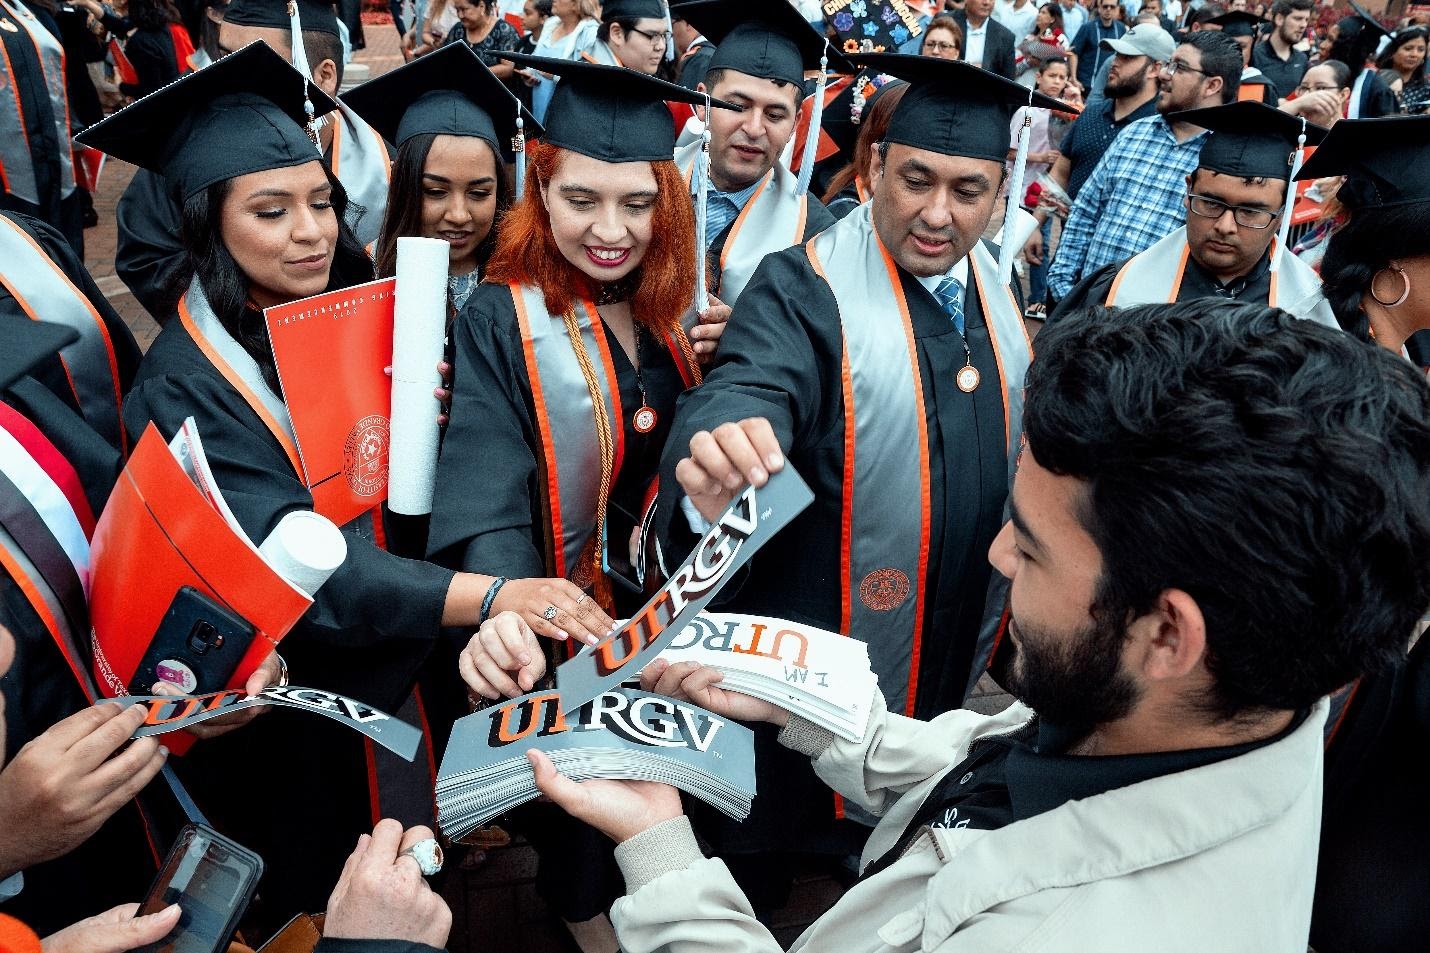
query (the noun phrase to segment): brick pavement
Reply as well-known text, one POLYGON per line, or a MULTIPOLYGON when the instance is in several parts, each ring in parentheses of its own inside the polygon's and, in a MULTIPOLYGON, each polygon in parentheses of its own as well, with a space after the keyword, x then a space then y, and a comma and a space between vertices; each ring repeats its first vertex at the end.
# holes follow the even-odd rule
MULTIPOLYGON (((454 927, 449 949, 454 953, 484 953, 496 949, 509 953, 558 953, 572 948, 563 936, 564 930, 535 892, 536 856, 520 839, 511 846, 489 851, 484 862, 469 870, 456 863, 451 865, 442 890, 454 913, 454 927)), ((100 225, 86 231, 86 263, 99 286, 146 350, 159 328, 115 274, 113 261, 116 247, 115 205, 135 170, 128 164, 112 160, 107 163, 95 201, 100 225)), ((826 875, 812 867, 797 879, 788 905, 773 916, 771 926, 778 939, 786 946, 837 899, 841 889, 826 875)), ((389 24, 365 24, 366 49, 357 53, 354 59, 374 77, 402 63, 395 32, 389 24)), ((982 680, 968 707, 994 713, 1007 705, 1010 699, 989 679, 982 680)))

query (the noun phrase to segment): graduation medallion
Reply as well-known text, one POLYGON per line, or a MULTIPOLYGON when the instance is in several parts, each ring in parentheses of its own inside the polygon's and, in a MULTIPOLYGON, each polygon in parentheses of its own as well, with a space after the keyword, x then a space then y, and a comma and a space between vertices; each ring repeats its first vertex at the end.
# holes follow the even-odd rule
POLYGON ((648 406, 642 406, 635 413, 633 417, 633 425, 636 431, 641 434, 647 434, 654 430, 658 421, 658 414, 648 406))
POLYGON ((956 375, 956 384, 962 392, 972 394, 979 385, 981 378, 977 369, 970 364, 966 364, 956 375))

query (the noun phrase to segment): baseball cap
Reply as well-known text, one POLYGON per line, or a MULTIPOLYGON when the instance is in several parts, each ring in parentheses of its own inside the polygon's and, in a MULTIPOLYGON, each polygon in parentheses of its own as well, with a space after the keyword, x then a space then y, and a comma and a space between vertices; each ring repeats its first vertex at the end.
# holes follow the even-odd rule
POLYGON ((1101 45, 1119 54, 1130 56, 1147 56, 1154 61, 1164 63, 1170 61, 1177 45, 1171 35, 1154 23, 1139 23, 1129 30, 1121 38, 1101 40, 1101 45))

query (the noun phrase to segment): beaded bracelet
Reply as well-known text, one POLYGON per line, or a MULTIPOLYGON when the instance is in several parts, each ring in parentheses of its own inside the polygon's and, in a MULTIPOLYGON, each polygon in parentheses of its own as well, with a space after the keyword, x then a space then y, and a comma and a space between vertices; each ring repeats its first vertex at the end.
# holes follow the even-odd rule
POLYGON ((496 578, 490 586, 484 597, 480 610, 479 621, 479 625, 483 623, 488 619, 495 599, 499 591, 505 583, 509 581, 507 577, 502 576, 496 578))

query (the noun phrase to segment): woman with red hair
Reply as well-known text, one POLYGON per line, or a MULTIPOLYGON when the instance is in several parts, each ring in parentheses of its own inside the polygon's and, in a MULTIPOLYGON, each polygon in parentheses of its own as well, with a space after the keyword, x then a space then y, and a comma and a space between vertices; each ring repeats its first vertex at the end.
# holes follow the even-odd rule
MULTIPOLYGON (((665 101, 704 102, 696 93, 622 68, 505 54, 519 63, 562 77, 547 114, 544 141, 530 145, 523 196, 503 220, 483 280, 454 322, 454 398, 438 468, 429 542, 430 558, 454 567, 483 567, 500 577, 566 577, 614 616, 640 606, 647 577, 633 542, 643 512, 651 503, 659 460, 679 394, 700 381, 698 363, 680 322, 695 296, 695 220, 688 186, 673 162, 674 135, 665 101)), ((599 918, 620 893, 621 880, 600 837, 561 814, 539 806, 519 823, 543 858, 536 884, 549 903, 571 923, 599 918)), ((471 638, 458 667, 471 695, 491 699, 522 694, 547 670, 544 654, 521 617, 503 612, 471 638)))

